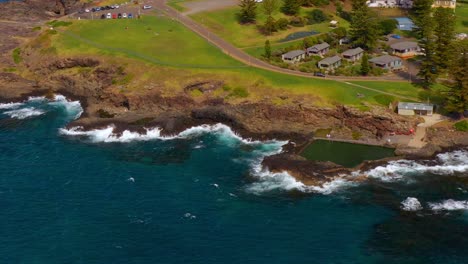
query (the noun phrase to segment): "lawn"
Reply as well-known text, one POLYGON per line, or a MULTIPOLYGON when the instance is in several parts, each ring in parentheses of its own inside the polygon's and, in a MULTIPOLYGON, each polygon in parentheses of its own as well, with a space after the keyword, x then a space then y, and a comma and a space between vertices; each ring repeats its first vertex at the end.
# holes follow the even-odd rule
MULTIPOLYGON (((123 66, 132 75, 130 89, 137 91, 149 83, 162 83, 174 91, 179 90, 188 83, 200 80, 223 80, 226 85, 233 88, 240 87, 247 89, 251 100, 263 100, 268 98, 274 102, 285 96, 311 99, 306 101, 316 105, 346 104, 359 106, 365 108, 362 103, 377 104, 376 97, 379 93, 352 86, 346 83, 323 79, 314 79, 292 76, 249 67, 229 57, 207 42, 175 21, 166 18, 146 16, 139 20, 114 20, 74 21, 72 25, 59 28, 56 34, 47 34, 38 38, 48 45, 44 46, 44 52, 50 51, 62 56, 91 56, 104 59, 123 66), (357 96, 358 93, 364 95, 363 99, 357 96)), ((408 83, 394 83, 397 88, 384 82, 362 82, 362 86, 377 87, 384 91, 388 90, 398 94, 407 95, 417 94, 419 89, 414 87, 408 83)), ((295 103, 292 101, 284 100, 285 103, 295 103)))
MULTIPOLYGON (((309 25, 302 27, 291 27, 287 30, 277 32, 270 36, 265 36, 261 34, 255 24, 243 25, 239 24, 237 17, 240 7, 233 7, 225 9, 199 13, 191 15, 192 18, 205 26, 224 39, 238 47, 243 48, 259 46, 263 45, 266 39, 268 39, 272 42, 277 42, 292 33, 303 31, 317 31, 321 33, 327 32, 331 30, 328 22, 313 25, 309 25)), ((262 10, 261 3, 257 8, 258 11, 257 22, 260 26, 267 19, 262 10)), ((283 18, 288 16, 281 13, 278 8, 273 15, 275 19, 283 18)), ((301 16, 305 16, 309 12, 313 10, 313 8, 301 8, 301 16)), ((348 23, 344 20, 340 18, 334 17, 335 20, 339 20, 340 26, 348 27, 348 23)))
POLYGON ((457 16, 456 28, 456 32, 461 33, 468 33, 468 0, 464 0, 466 1, 457 1, 457 6, 455 10, 456 18, 457 16))
POLYGON ((231 67, 245 67, 242 63, 232 59, 223 53, 217 48, 209 44, 204 40, 196 36, 189 30, 179 24, 179 23, 169 19, 151 16, 147 16, 142 19, 102 20, 86 20, 76 21, 63 32, 60 38, 57 38, 57 42, 58 50, 64 52, 71 52, 70 51, 86 53, 86 50, 93 46, 111 53, 123 53, 131 57, 135 57, 158 63, 162 65, 196 68, 197 67, 208 68, 231 67))
POLYGON ((196 0, 168 0, 167 3, 168 5, 177 10, 181 12, 187 11, 187 9, 183 4, 184 2, 193 1, 198 1, 196 0))

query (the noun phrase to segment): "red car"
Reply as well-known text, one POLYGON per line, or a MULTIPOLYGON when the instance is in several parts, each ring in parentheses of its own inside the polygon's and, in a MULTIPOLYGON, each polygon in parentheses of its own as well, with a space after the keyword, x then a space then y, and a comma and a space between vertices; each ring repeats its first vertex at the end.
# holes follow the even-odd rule
POLYGON ((117 14, 113 13, 115 14, 112 14, 112 19, 117 19, 117 14))

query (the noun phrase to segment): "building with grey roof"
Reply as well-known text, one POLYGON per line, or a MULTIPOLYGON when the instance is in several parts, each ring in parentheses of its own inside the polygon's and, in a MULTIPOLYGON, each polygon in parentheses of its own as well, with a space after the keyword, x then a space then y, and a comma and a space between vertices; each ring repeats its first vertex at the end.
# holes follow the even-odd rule
POLYGON ((313 46, 306 49, 308 57, 309 56, 317 55, 322 57, 327 53, 329 52, 330 45, 326 42, 322 42, 324 43, 317 44, 313 46))
POLYGON ((408 58, 416 56, 420 51, 420 48, 417 42, 408 41, 405 41, 401 42, 395 43, 390 46, 392 50, 392 54, 399 57, 404 58, 408 58))
POLYGON ((399 102, 398 105, 398 114, 403 115, 427 115, 431 116, 433 113, 434 106, 433 104, 421 103, 403 102, 399 102))
POLYGON ((333 70, 341 66, 341 59, 338 55, 334 55, 336 56, 326 58, 318 62, 318 66, 320 69, 333 70))
POLYGON ((347 60, 353 62, 357 61, 361 59, 364 53, 364 50, 359 47, 358 48, 346 50, 346 51, 342 53, 342 57, 347 60))
POLYGON ((306 55, 305 51, 301 50, 292 50, 294 51, 290 51, 282 55, 282 59, 284 62, 291 63, 295 63, 299 62, 303 59, 305 59, 305 55, 306 55))
POLYGON ((373 64, 375 66, 384 69, 389 70, 393 70, 402 68, 403 64, 401 59, 397 57, 389 55, 384 55, 374 58, 370 59, 369 62, 373 64))

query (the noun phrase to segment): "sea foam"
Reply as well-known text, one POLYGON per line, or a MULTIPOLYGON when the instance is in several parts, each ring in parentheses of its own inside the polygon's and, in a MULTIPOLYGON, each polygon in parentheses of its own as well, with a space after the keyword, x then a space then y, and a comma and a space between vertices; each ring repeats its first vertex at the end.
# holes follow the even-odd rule
POLYGON ((412 197, 408 197, 403 201, 401 202, 402 206, 401 205, 402 210, 409 211, 417 211, 423 209, 422 205, 421 204, 417 198, 412 197))
POLYGON ((31 117, 43 115, 45 112, 45 111, 32 107, 25 107, 27 108, 23 108, 7 111, 3 113, 13 118, 20 119, 25 119, 31 117))
POLYGON ((445 200, 439 203, 430 203, 428 204, 431 209, 435 211, 448 210, 446 211, 459 210, 468 210, 468 201, 458 201, 451 199, 447 199, 449 200, 445 200))

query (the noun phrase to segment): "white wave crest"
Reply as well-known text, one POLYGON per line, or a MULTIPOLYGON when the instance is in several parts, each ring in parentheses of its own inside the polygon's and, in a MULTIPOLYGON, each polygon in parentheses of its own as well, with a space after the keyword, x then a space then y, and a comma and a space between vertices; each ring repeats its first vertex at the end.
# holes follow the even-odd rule
POLYGON ((373 178, 377 178, 383 181, 394 181, 403 179, 406 176, 427 173, 427 172, 439 175, 450 175, 454 173, 462 173, 468 171, 468 151, 464 150, 460 150, 458 151, 450 152, 437 155, 438 164, 432 165, 427 165, 417 161, 407 160, 390 161, 386 166, 379 166, 364 173, 373 178))
POLYGON ((401 202, 402 206, 401 208, 406 211, 417 211, 423 209, 422 205, 421 204, 417 198, 412 197, 408 197, 403 201, 401 202))
POLYGON ((288 191, 295 190, 307 193, 318 193, 326 195, 330 194, 347 187, 354 185, 354 183, 342 178, 336 178, 329 182, 324 183, 320 186, 308 186, 301 182, 296 180, 293 176, 286 172, 273 173, 266 169, 263 169, 261 165, 257 164, 252 169, 252 175, 258 179, 258 181, 250 184, 246 187, 246 191, 260 196, 260 194, 277 190, 283 190, 288 191))
POLYGON ((69 101, 65 96, 61 95, 55 95, 54 100, 48 103, 51 104, 49 105, 63 107, 68 114, 73 115, 75 119, 79 118, 83 112, 83 109, 80 102, 78 101, 69 101))
POLYGON ((468 210, 468 201, 458 201, 451 199, 447 199, 449 200, 444 200, 443 202, 437 203, 429 203, 429 206, 432 210, 437 211, 446 210, 450 211, 455 210, 468 210))
POLYGON ((12 118, 21 119, 25 119, 30 117, 39 116, 45 113, 45 111, 31 107, 26 107, 28 108, 23 108, 4 112, 4 114, 6 114, 10 116, 12 118))
POLYGON ((3 104, 0 104, 0 110, 9 109, 16 109, 22 106, 24 104, 22 103, 7 103, 3 104))
POLYGON ((112 142, 120 142, 125 143, 133 141, 146 141, 154 139, 166 139, 160 135, 161 130, 157 128, 153 129, 147 129, 145 134, 140 134, 136 132, 132 132, 127 130, 123 131, 121 135, 114 134, 114 129, 113 125, 108 127, 103 129, 97 129, 86 131, 82 130, 82 127, 74 127, 70 129, 60 129, 60 133, 64 135, 73 136, 85 136, 91 139, 92 142, 103 142, 107 143, 112 142))

